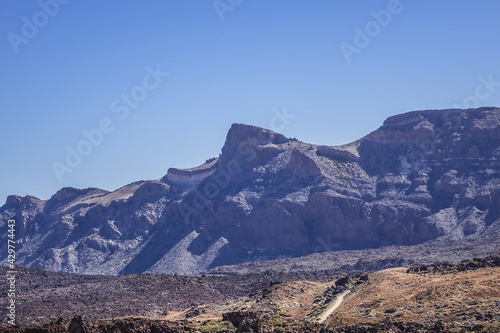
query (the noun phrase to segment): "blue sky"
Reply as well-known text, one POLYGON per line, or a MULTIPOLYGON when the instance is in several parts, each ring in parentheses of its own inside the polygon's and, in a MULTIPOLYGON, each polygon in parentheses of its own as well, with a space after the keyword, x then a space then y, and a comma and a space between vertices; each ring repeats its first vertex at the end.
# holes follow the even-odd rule
POLYGON ((112 190, 134 181, 161 178, 169 167, 192 167, 219 153, 230 125, 237 122, 270 128, 305 142, 332 145, 353 141, 379 127, 387 116, 412 110, 450 108, 456 106, 500 106, 499 25, 500 1, 432 1, 258 0, 69 1, 65 0, 17 1, 0 1, 1 103, 1 123, 0 202, 9 194, 32 195, 46 199, 63 186, 96 187, 112 190), (71 159, 67 162, 68 151, 75 151, 81 157, 71 159), (92 143, 83 132, 91 133, 92 143))

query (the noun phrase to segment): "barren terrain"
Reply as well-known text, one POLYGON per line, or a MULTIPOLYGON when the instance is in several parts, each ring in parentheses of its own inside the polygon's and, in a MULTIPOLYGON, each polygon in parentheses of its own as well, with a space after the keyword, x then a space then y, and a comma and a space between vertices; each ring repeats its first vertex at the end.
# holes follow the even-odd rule
MULTIPOLYGON (((30 278, 20 281, 19 291, 21 303, 19 315, 22 324, 44 324, 46 331, 59 332, 78 329, 89 332, 115 331, 126 332, 292 332, 377 332, 381 331, 402 332, 498 332, 500 328, 500 255, 486 258, 426 266, 399 267, 372 273, 352 273, 341 276, 337 273, 325 271, 312 273, 268 273, 245 275, 189 277, 185 276, 143 275, 129 275, 120 277, 98 276, 52 273, 27 269, 20 270, 20 274, 30 278)), ((0 331, 11 332, 29 332, 26 327, 2 327, 0 331)))

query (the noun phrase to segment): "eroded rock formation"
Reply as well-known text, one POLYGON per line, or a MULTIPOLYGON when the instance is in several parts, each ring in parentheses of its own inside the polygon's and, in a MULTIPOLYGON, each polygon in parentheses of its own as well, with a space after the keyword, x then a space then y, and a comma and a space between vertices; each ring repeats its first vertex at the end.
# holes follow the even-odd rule
MULTIPOLYGON (((0 210, 0 230, 6 231, 8 218, 16 218, 19 239, 18 264, 30 267, 69 272, 114 274, 153 271, 194 273, 219 265, 289 256, 298 256, 321 250, 361 249, 394 244, 415 244, 435 239, 456 239, 498 236, 500 232, 500 108, 416 111, 388 118, 380 128, 353 143, 335 147, 307 144, 255 126, 234 124, 229 131, 220 155, 195 168, 183 170, 171 169, 162 179, 134 183, 112 192, 95 189, 63 188, 47 201, 31 197, 10 196, 0 210)), ((3 244, 0 257, 5 265, 6 248, 3 244)))

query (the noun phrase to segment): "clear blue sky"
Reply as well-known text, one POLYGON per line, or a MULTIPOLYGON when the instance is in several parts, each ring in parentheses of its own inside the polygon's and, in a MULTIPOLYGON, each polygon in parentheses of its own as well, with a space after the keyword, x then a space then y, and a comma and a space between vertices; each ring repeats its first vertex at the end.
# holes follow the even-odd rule
POLYGON ((30 1, 4 1, 0 2, 1 66, 0 199, 2 204, 8 194, 33 195, 45 199, 64 186, 101 188, 112 190, 134 181, 161 178, 170 166, 182 168, 197 165, 219 153, 230 125, 236 121, 278 130, 287 136, 311 143, 334 145, 353 141, 375 129, 390 115, 418 109, 449 108, 459 104, 500 106, 499 19, 500 1, 445 1, 401 0, 398 4, 393 1, 298 0, 222 0, 217 2, 196 0, 128 1, 61 1, 56 9, 54 0, 30 1), (53 167, 55 162, 66 165, 67 147, 76 150, 79 145, 85 156, 58 179, 53 167), (82 131, 96 129, 103 120, 107 132, 90 147, 82 131), (277 121, 276 112, 284 111, 296 117, 287 119, 287 123, 277 121), (167 77, 150 77, 149 71, 169 72, 167 77), (136 100, 121 99, 133 93, 136 100))

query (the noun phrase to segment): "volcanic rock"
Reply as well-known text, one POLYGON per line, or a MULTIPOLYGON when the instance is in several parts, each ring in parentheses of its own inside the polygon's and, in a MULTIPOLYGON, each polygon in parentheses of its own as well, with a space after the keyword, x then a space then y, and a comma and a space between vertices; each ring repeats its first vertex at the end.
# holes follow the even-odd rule
MULTIPOLYGON (((259 260, 302 256, 313 252, 373 248, 390 245, 410 245, 438 239, 447 240, 475 239, 500 236, 500 109, 489 108, 415 111, 388 118, 380 128, 352 143, 335 147, 307 144, 255 126, 236 124, 231 126, 220 155, 195 168, 181 170, 172 167, 162 179, 132 183, 112 192, 96 189, 63 188, 46 201, 31 197, 10 196, 0 210, 0 231, 7 234, 7 219, 15 218, 18 238, 17 265, 49 270, 91 274, 115 274, 153 272, 194 274, 217 266, 259 260)), ((7 265, 7 247, 4 241, 0 250, 0 264, 7 265)))

